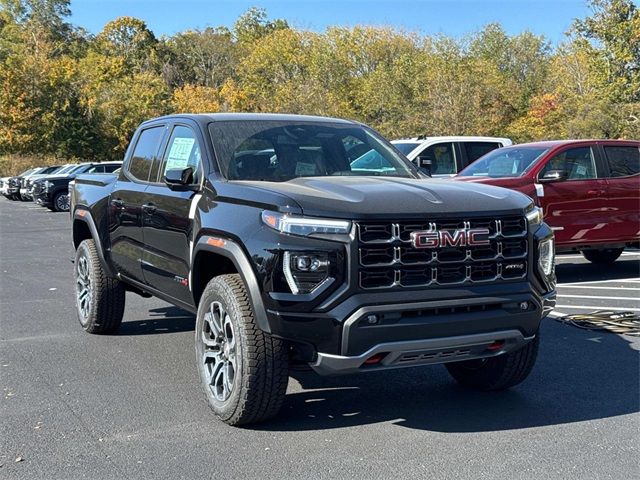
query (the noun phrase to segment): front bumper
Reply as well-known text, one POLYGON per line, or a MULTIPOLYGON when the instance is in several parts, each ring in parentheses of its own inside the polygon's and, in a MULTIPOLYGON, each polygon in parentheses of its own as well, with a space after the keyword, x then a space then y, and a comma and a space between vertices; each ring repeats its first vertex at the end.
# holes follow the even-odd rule
POLYGON ((378 344, 360 355, 346 356, 318 353, 316 361, 310 365, 319 375, 336 375, 433 364, 494 357, 520 348, 535 337, 524 337, 519 330, 507 330, 488 333, 439 338, 399 342, 393 342, 378 344), (375 358, 379 359, 374 363, 368 363, 375 358))

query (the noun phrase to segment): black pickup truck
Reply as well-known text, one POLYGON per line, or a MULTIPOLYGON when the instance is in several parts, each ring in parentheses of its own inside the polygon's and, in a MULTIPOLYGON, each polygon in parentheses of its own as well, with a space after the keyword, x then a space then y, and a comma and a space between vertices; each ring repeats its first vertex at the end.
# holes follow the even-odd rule
POLYGON ((78 175, 71 192, 77 311, 81 326, 90 333, 110 334, 122 323, 126 291, 160 298, 196 314, 195 348, 198 371, 210 406, 219 418, 231 425, 259 422, 276 414, 285 395, 290 362, 303 362, 320 374, 361 373, 399 367, 443 363, 457 382, 483 390, 505 389, 523 381, 533 367, 538 349, 540 321, 555 305, 555 284, 553 234, 528 196, 496 187, 428 179, 391 145, 365 125, 344 120, 305 116, 258 114, 172 115, 147 121, 137 129, 118 175, 78 175), (358 168, 363 155, 380 157, 372 169, 358 168))

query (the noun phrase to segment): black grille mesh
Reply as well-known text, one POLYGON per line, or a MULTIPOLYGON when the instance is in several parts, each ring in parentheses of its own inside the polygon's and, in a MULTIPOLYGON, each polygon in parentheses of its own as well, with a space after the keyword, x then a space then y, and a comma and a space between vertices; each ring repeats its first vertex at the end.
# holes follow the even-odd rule
POLYGON ((362 222, 357 224, 358 244, 359 286, 363 289, 414 288, 436 285, 454 285, 519 279, 525 277, 527 272, 527 225, 525 217, 504 217, 455 220, 438 220, 431 222, 402 221, 398 222, 362 222), (489 230, 489 245, 470 247, 444 247, 433 249, 416 249, 411 242, 411 233, 418 231, 446 230, 450 232, 466 228, 485 228, 489 230))

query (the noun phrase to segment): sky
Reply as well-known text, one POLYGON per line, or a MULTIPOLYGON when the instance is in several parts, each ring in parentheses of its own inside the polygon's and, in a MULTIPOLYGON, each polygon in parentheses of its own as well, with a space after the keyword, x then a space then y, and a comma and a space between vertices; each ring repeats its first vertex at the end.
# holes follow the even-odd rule
POLYGON ((370 0, 120 0, 71 0, 72 14, 71 21, 93 33, 98 33, 107 22, 121 16, 132 16, 142 19, 157 36, 164 34, 169 35, 189 29, 223 25, 231 27, 237 17, 251 6, 265 7, 270 18, 283 18, 296 28, 320 31, 331 25, 352 26, 358 24, 389 26, 425 34, 444 34, 457 37, 480 30, 486 23, 499 22, 510 35, 526 30, 545 35, 554 45, 562 41, 574 18, 582 18, 590 13, 585 0, 370 0))

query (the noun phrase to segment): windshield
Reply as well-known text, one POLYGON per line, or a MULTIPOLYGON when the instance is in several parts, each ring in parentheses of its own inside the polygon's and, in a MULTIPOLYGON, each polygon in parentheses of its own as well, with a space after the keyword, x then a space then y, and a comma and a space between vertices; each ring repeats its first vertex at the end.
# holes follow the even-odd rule
POLYGON ((77 165, 75 165, 68 171, 64 173, 82 173, 92 166, 92 164, 81 164, 77 165))
POLYGON ((546 153, 549 149, 540 147, 508 147, 495 150, 485 155, 461 171, 457 176, 487 176, 495 178, 512 177, 517 177, 522 175, 539 158, 546 153))
POLYGON ((357 125, 343 124, 282 121, 278 120, 261 120, 257 121, 224 121, 211 123, 209 128, 222 175, 231 180, 285 181, 300 177, 327 176, 381 176, 412 177, 416 175, 412 167, 380 137, 368 128, 357 125))
POLYGON ((36 171, 38 169, 36 168, 31 168, 19 175, 18 176, 22 177, 27 176, 36 171))
POLYGON ((405 155, 407 155, 416 148, 420 145, 420 143, 412 142, 392 142, 395 148, 405 155))
POLYGON ((76 167, 78 165, 72 164, 70 165, 68 165, 64 166, 57 170, 51 173, 59 174, 62 174, 67 173, 76 167))

